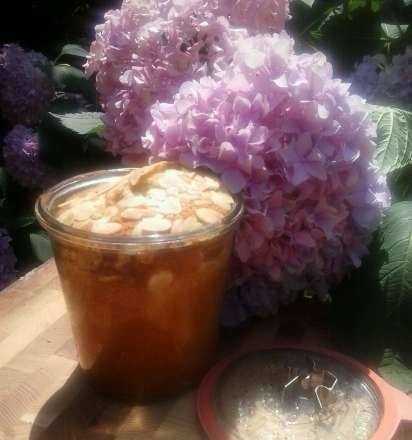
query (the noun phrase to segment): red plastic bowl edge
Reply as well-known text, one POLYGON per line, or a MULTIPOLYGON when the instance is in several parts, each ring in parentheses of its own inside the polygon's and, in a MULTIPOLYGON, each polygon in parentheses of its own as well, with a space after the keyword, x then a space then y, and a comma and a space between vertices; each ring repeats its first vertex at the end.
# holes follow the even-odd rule
POLYGON ((383 412, 381 420, 376 431, 369 440, 390 440, 394 435, 401 421, 406 420, 412 421, 412 400, 403 393, 393 388, 380 377, 370 369, 357 361, 343 354, 326 349, 310 347, 294 344, 278 344, 264 347, 242 350, 226 357, 210 370, 201 382, 197 395, 197 410, 199 419, 202 427, 211 440, 237 440, 220 425, 213 403, 214 399, 214 393, 217 379, 226 367, 240 357, 246 354, 258 351, 262 351, 276 349, 293 349, 309 351, 322 354, 341 361, 353 367, 369 378, 376 387, 381 396, 383 407, 383 412))

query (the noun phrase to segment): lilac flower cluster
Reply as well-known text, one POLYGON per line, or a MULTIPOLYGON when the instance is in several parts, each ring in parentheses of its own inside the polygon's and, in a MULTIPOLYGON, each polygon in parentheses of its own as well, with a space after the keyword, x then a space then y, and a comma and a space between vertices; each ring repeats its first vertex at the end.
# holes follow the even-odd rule
POLYGON ((0 47, 0 110, 3 116, 12 124, 18 124, 31 125, 37 122, 43 115, 46 111, 54 92, 53 83, 48 72, 50 68, 49 61, 42 54, 34 52, 25 52, 20 46, 13 44, 8 44, 0 47))
POLYGON ((3 155, 7 169, 13 177, 23 186, 29 188, 39 188, 44 189, 53 182, 54 174, 52 170, 40 160, 39 155, 38 135, 33 129, 25 127, 21 125, 16 125, 8 134, 4 139, 3 151, 3 155))
POLYGON ((106 135, 112 152, 127 161, 131 161, 142 153, 140 138, 150 121, 149 107, 157 100, 164 101, 170 99, 184 81, 218 73, 224 69, 233 54, 233 42, 248 35, 246 29, 231 27, 230 23, 253 30, 270 31, 282 29, 288 14, 288 0, 260 0, 256 3, 249 0, 153 0, 146 2, 126 0, 121 9, 107 12, 105 23, 96 27, 96 41, 92 44, 86 70, 87 75, 97 74, 97 87, 105 113, 106 135))
POLYGON ((6 229, 0 227, 0 291, 4 288, 12 281, 15 276, 15 267, 17 260, 15 256, 14 252, 10 244, 11 239, 6 229))
MULTIPOLYGON (((171 103, 157 102, 151 109, 152 122, 143 139, 144 147, 154 159, 176 160, 190 167, 207 167, 221 176, 222 180, 233 193, 242 193, 247 212, 235 239, 235 253, 239 285, 254 276, 268 276, 278 287, 271 292, 286 300, 302 289, 312 289, 320 296, 327 295, 329 287, 338 281, 349 267, 359 266, 372 232, 377 226, 382 209, 390 203, 385 179, 379 175, 373 165, 374 143, 370 140, 373 133, 363 99, 348 93, 350 85, 333 78, 332 67, 321 53, 298 55, 293 51, 293 41, 285 32, 278 34, 249 37, 236 44, 232 63, 216 78, 206 77, 183 83, 171 103)), ((248 308, 258 312, 251 298, 248 308)))
POLYGON ((352 87, 353 91, 362 95, 373 103, 382 104, 400 105, 412 109, 411 103, 412 97, 412 47, 408 47, 403 54, 393 56, 390 61, 385 55, 380 54, 373 56, 365 56, 362 61, 356 67, 354 72, 351 77, 352 87))

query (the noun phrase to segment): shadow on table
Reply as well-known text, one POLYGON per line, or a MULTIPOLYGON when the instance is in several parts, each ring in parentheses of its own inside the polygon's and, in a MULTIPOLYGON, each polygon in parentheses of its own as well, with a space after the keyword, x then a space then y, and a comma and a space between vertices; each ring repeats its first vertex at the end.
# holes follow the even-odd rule
POLYGON ((166 406, 161 404, 141 406, 116 402, 99 395, 87 384, 80 370, 77 368, 62 387, 46 401, 33 422, 29 440, 113 440, 120 432, 135 435, 144 434, 155 429, 166 411, 166 406))
POLYGON ((105 406, 102 401, 85 382, 80 370, 77 368, 68 379, 64 385, 46 401, 38 413, 33 423, 29 439, 32 440, 50 440, 83 439, 87 440, 92 439, 107 440, 115 438, 111 433, 100 432, 100 436, 97 435, 96 428, 96 423, 103 411, 105 406))

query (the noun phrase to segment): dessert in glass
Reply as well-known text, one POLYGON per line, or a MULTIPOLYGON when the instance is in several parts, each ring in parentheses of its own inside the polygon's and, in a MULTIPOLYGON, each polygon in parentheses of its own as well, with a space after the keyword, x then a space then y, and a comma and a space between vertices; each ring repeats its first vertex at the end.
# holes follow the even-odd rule
POLYGON ((173 163, 160 162, 143 168, 110 170, 84 174, 63 182, 41 195, 36 204, 36 216, 50 236, 78 353, 81 368, 101 392, 120 398, 149 399, 175 394, 196 383, 212 363, 217 345, 219 313, 228 271, 234 233, 242 211, 241 201, 229 193, 215 176, 202 171, 192 171, 173 163))

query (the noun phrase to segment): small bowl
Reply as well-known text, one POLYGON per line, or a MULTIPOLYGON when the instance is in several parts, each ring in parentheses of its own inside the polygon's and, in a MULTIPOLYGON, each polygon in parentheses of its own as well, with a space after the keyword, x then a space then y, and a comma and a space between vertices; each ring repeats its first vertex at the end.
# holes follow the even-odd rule
MULTIPOLYGON (((197 410, 201 425, 211 440, 248 440, 246 436, 237 430, 227 419, 228 407, 238 408, 244 404, 246 395, 256 396, 259 391, 253 391, 253 380, 257 390, 264 390, 268 385, 268 379, 273 378, 273 395, 272 404, 279 405, 280 389, 284 392, 287 381, 279 382, 279 376, 283 378, 286 370, 290 377, 290 371, 304 371, 305 367, 300 367, 311 362, 319 369, 322 364, 322 371, 331 371, 333 376, 342 378, 341 384, 336 386, 334 393, 341 392, 338 388, 341 387, 343 399, 348 402, 356 402, 353 398, 359 388, 359 397, 368 399, 370 407, 376 415, 372 431, 365 437, 369 440, 391 440, 402 421, 412 422, 412 399, 391 386, 370 369, 348 356, 328 350, 316 348, 312 349, 297 345, 276 345, 267 348, 242 351, 227 357, 210 370, 201 383, 197 397, 197 410), (299 366, 285 368, 291 362, 299 366), (242 388, 249 390, 243 393, 242 388), (279 388, 279 383, 285 384, 279 388), (346 388, 347 394, 343 393, 346 388)), ((336 431, 330 431, 334 438, 350 438, 336 431)), ((355 429, 359 424, 359 413, 355 412, 356 418, 355 429)), ((295 426, 304 427, 302 423, 297 422, 295 426)), ((254 440, 259 437, 253 433, 254 440)))

